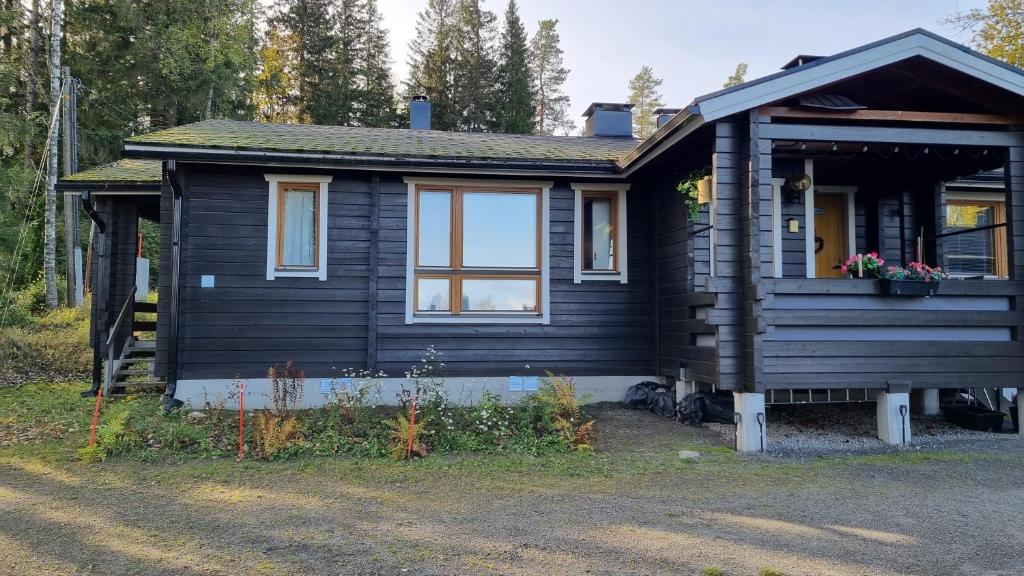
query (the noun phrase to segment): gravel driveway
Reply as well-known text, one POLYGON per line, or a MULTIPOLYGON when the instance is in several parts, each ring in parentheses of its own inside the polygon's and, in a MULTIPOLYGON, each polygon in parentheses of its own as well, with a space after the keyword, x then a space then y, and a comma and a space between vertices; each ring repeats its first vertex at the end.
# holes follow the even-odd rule
POLYGON ((275 464, 221 462, 145 463, 113 459, 100 465, 62 464, 57 459, 0 453, 0 574, 44 574, 360 574, 695 574, 713 565, 732 575, 752 575, 769 566, 789 575, 1016 575, 1024 572, 1024 439, 1013 437, 960 439, 893 455, 887 451, 844 458, 733 456, 721 438, 709 430, 688 428, 646 413, 605 409, 596 414, 603 433, 596 455, 560 456, 539 460, 501 456, 433 458, 413 464, 320 460, 275 464), (702 451, 697 461, 679 461, 680 448, 702 451))

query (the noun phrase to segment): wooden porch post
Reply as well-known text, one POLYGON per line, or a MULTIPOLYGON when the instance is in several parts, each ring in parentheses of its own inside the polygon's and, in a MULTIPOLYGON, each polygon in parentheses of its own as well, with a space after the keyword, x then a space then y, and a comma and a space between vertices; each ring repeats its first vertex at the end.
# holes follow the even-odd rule
POLYGON ((740 123, 732 120, 724 120, 715 123, 715 138, 712 165, 715 209, 712 224, 715 230, 711 285, 716 296, 714 312, 714 323, 717 327, 717 348, 719 376, 719 387, 725 390, 742 391, 744 383, 744 313, 742 296, 743 284, 743 237, 741 219, 744 212, 744 196, 741 192, 741 173, 740 165, 742 161, 740 123))

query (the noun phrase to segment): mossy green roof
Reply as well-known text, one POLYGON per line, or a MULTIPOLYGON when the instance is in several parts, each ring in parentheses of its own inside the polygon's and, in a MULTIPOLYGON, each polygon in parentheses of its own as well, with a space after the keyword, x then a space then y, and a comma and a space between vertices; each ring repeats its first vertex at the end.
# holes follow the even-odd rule
POLYGON ((171 147, 221 149, 226 150, 292 153, 311 153, 394 158, 425 159, 535 161, 545 163, 612 163, 635 146, 636 141, 631 138, 583 137, 479 133, 291 124, 276 124, 221 120, 209 120, 133 137, 127 140, 128 145, 153 145, 171 147))
POLYGON ((150 183, 159 184, 162 176, 161 172, 162 168, 161 161, 157 160, 137 159, 126 158, 107 164, 103 165, 62 178, 63 182, 72 183, 76 182, 85 183, 99 182, 118 183, 150 183))

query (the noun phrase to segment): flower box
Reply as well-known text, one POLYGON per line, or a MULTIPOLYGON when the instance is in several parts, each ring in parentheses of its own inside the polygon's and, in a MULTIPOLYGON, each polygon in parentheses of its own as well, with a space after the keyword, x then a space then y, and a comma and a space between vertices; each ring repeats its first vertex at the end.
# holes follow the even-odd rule
POLYGON ((889 296, 924 297, 934 296, 938 293, 940 281, 906 280, 889 279, 883 278, 881 281, 881 294, 889 296))

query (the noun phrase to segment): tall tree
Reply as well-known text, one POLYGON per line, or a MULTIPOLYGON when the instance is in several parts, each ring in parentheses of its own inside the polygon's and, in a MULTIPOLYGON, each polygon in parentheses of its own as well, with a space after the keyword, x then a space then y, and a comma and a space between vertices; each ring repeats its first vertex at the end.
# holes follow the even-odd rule
POLYGON ((560 46, 560 38, 556 28, 558 19, 549 19, 539 21, 538 30, 531 41, 530 50, 531 71, 535 88, 535 131, 540 134, 550 135, 559 132, 567 135, 575 126, 568 116, 568 111, 570 103, 568 95, 564 94, 563 86, 570 71, 563 64, 563 51, 560 46))
POLYGON ((271 19, 271 24, 280 26, 296 39, 296 67, 299 117, 300 121, 329 125, 335 104, 336 61, 334 61, 339 42, 335 17, 331 9, 334 3, 330 0, 279 0, 275 5, 276 12, 271 19))
POLYGON ((432 128, 439 130, 456 130, 459 125, 459 115, 453 98, 454 38, 454 16, 458 0, 428 0, 427 6, 417 15, 416 36, 409 43, 409 77, 406 87, 406 100, 418 94, 426 95, 432 102, 432 128))
POLYGON ((496 84, 497 104, 494 112, 493 131, 507 133, 528 134, 533 132, 534 99, 529 63, 528 39, 526 30, 520 18, 515 0, 510 0, 507 7, 500 45, 496 84))
MULTIPOLYGON (((28 20, 29 24, 27 32, 29 36, 28 43, 28 50, 24 51, 24 71, 25 75, 24 88, 24 109, 25 118, 29 120, 34 117, 36 104, 36 95, 38 88, 36 72, 40 56, 40 0, 32 0, 29 9, 28 20)), ((31 170, 34 166, 35 154, 34 137, 36 132, 30 127, 25 132, 25 140, 24 159, 26 167, 31 170)))
POLYGON ((742 62, 737 65, 733 74, 729 76, 722 87, 727 88, 741 84, 745 81, 745 77, 748 70, 748 65, 742 62))
POLYGON ((633 121, 633 132, 636 137, 644 139, 656 130, 656 120, 653 114, 654 110, 663 105, 662 96, 658 91, 658 87, 662 84, 662 79, 656 78, 650 66, 642 66, 641 70, 629 81, 629 102, 634 105, 632 117, 633 121))
POLYGON ((267 122, 286 122, 293 123, 299 121, 297 82, 297 72, 295 62, 296 47, 299 42, 294 34, 275 25, 270 25, 266 31, 264 41, 259 50, 259 72, 256 78, 254 100, 256 119, 267 122))
POLYGON ((973 9, 968 12, 955 15, 946 21, 974 33, 972 42, 977 49, 992 57, 1019 67, 1024 66, 1024 0, 989 0, 985 9, 973 9))
POLYGON ((390 49, 387 30, 383 26, 383 18, 378 9, 376 0, 367 0, 364 9, 364 36, 357 64, 361 81, 360 103, 356 115, 356 121, 359 125, 373 127, 397 127, 398 119, 395 97, 395 85, 392 75, 390 49))
POLYGON ((62 73, 61 51, 63 19, 63 0, 53 0, 51 11, 50 44, 50 114, 55 120, 50 123, 50 136, 47 154, 47 181, 45 201, 44 232, 44 252, 43 256, 46 305, 50 308, 56 308, 59 303, 58 299, 56 275, 56 208, 57 200, 55 187, 58 175, 58 156, 59 112, 61 103, 62 87, 61 79, 62 73))
POLYGON ((452 74, 454 103, 458 116, 458 129, 465 131, 482 131, 493 124, 493 112, 496 107, 495 72, 497 65, 495 56, 496 18, 493 13, 482 9, 479 0, 459 0, 456 6, 453 33, 453 47, 455 51, 452 74))

